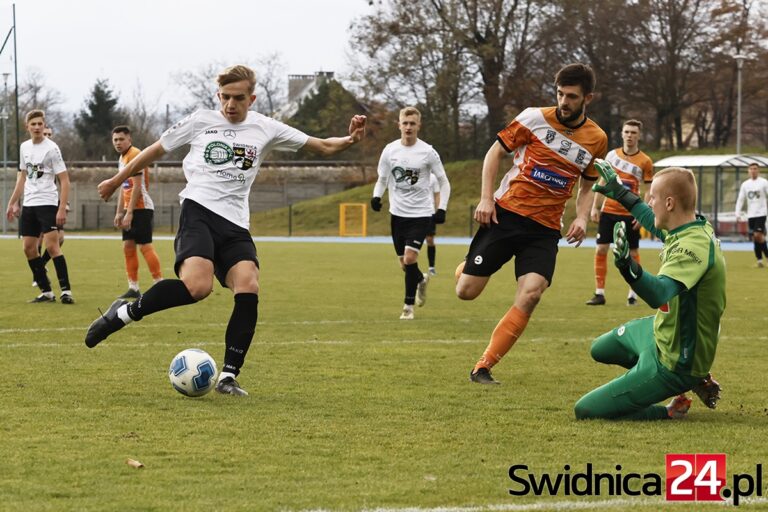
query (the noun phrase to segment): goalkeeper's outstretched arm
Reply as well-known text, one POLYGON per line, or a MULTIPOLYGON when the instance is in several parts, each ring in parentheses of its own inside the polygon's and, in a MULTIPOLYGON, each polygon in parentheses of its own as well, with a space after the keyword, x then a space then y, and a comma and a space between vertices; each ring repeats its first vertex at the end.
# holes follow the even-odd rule
POLYGON ((630 256, 625 222, 621 221, 614 224, 614 263, 625 280, 638 295, 642 299, 653 308, 657 308, 666 303, 672 298, 682 292, 685 288, 681 283, 666 276, 655 276, 642 270, 641 265, 630 256))
POLYGON ((638 196, 623 186, 612 166, 607 162, 603 160, 595 160, 595 166, 604 182, 593 185, 593 190, 619 202, 644 228, 656 237, 663 241, 665 237, 665 232, 655 227, 655 217, 650 207, 638 196))

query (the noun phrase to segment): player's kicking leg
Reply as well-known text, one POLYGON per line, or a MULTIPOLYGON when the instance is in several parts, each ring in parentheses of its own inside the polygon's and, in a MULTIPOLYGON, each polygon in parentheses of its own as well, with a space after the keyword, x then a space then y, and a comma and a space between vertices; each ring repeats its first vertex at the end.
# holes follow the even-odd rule
POLYGON ((114 301, 109 309, 90 325, 85 338, 85 344, 90 348, 94 347, 113 333, 121 329, 128 324, 142 319, 146 316, 166 309, 194 303, 206 297, 211 293, 213 284, 213 261, 202 257, 188 257, 181 263, 179 274, 182 279, 165 279, 152 286, 140 299, 130 303, 122 299, 114 301))

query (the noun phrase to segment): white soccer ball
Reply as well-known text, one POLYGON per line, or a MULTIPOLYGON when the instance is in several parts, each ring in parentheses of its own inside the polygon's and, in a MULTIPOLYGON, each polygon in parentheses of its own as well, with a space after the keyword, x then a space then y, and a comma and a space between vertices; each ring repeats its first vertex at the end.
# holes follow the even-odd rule
POLYGON ((174 389, 187 396, 194 397, 205 395, 213 389, 216 383, 217 369, 214 359, 205 351, 193 348, 182 351, 173 358, 168 371, 170 381, 174 389))

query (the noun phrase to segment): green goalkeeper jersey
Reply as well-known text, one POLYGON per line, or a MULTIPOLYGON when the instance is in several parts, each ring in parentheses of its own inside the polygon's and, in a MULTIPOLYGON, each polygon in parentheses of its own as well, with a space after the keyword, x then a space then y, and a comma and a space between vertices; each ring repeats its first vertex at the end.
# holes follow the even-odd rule
POLYGON ((714 359, 719 336, 720 320, 726 305, 725 278, 725 260, 711 224, 698 215, 696 220, 665 233, 663 250, 660 256, 662 264, 658 274, 666 276, 684 285, 686 289, 657 310, 654 325, 654 334, 659 353, 659 360, 666 367, 675 372, 696 377, 704 377, 708 374, 714 359))

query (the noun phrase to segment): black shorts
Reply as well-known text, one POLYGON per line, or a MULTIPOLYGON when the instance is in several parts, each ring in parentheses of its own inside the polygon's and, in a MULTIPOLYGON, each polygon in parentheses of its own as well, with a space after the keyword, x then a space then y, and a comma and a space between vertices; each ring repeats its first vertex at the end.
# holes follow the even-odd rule
POLYGON ((495 273, 514 256, 516 278, 531 272, 541 275, 551 284, 554 272, 559 239, 562 237, 559 231, 542 225, 528 218, 507 210, 496 205, 496 213, 498 224, 492 224, 488 227, 480 227, 471 242, 463 273, 475 276, 489 276, 495 273))
POLYGON ((406 246, 407 247, 419 253, 430 226, 431 217, 424 217, 410 218, 391 215, 391 230, 392 238, 396 254, 400 257, 404 255, 406 246))
POLYGON ((630 249, 639 249, 640 234, 639 230, 632 229, 632 223, 634 219, 631 215, 619 215, 601 212, 596 243, 599 244, 608 244, 613 243, 613 230, 616 222, 623 221, 626 223, 628 245, 630 249))
POLYGON ((138 244, 148 244, 152 243, 153 224, 153 210, 149 209, 136 209, 133 213, 133 217, 130 229, 122 231, 122 241, 131 240, 138 244))
POLYGON ((226 287, 226 275, 233 266, 241 261, 254 261, 259 266, 255 246, 249 231, 216 214, 199 204, 189 199, 185 199, 182 204, 179 222, 179 229, 174 242, 176 257, 174 268, 177 277, 182 263, 189 257, 200 257, 213 261, 215 274, 222 286, 226 287))
POLYGON ((41 233, 43 234, 60 229, 56 223, 56 215, 59 207, 52 205, 46 205, 42 206, 23 206, 21 212, 19 224, 19 229, 21 237, 39 237, 41 233))
POLYGON ((766 216, 761 216, 759 217, 754 217, 748 218, 748 224, 750 235, 756 232, 765 233, 766 231, 766 216))
POLYGON ((429 228, 427 234, 427 236, 435 236, 436 232, 436 226, 437 226, 432 217, 430 217, 430 223, 429 228))

